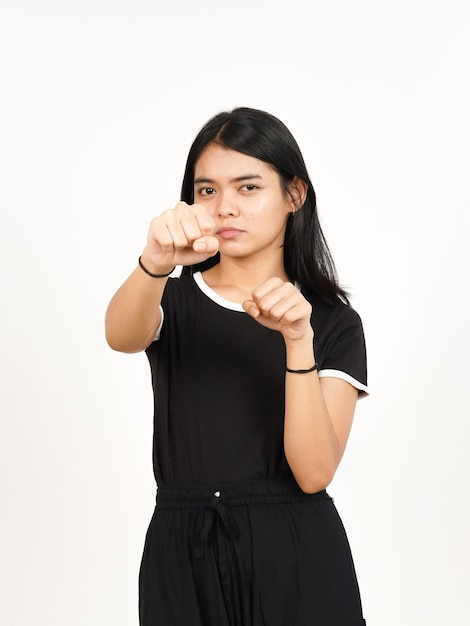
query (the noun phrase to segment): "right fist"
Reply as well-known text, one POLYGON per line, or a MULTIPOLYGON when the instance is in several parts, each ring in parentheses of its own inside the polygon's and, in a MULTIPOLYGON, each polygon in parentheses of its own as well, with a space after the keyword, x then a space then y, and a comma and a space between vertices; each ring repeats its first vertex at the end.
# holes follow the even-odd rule
POLYGON ((179 202, 174 209, 167 210, 152 220, 147 237, 147 245, 142 256, 145 266, 149 265, 148 269, 154 273, 164 273, 177 265, 193 265, 199 263, 216 254, 219 248, 219 243, 215 235, 215 222, 204 207, 196 204, 190 205, 184 202, 179 202))

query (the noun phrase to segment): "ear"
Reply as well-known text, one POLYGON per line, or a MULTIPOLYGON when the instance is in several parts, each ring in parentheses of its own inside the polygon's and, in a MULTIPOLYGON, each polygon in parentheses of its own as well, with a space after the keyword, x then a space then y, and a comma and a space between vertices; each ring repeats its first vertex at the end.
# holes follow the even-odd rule
POLYGON ((307 195, 308 189, 308 185, 301 179, 295 176, 293 180, 289 186, 289 202, 291 206, 291 212, 294 213, 298 210, 304 205, 307 195))

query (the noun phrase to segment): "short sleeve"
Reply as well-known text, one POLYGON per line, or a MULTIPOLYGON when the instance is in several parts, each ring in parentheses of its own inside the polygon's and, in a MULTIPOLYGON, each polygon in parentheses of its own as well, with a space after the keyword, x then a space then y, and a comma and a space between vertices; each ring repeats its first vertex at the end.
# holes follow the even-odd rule
MULTIPOLYGON (((318 347, 316 341, 315 346, 316 359, 319 365, 319 377, 334 377, 342 379, 349 383, 357 389, 361 395, 367 395, 369 391, 367 380, 367 363, 365 339, 361 318, 356 311, 349 306, 342 303, 319 316, 318 329, 318 347)), ((313 319, 314 328, 316 337, 315 319, 313 319)))

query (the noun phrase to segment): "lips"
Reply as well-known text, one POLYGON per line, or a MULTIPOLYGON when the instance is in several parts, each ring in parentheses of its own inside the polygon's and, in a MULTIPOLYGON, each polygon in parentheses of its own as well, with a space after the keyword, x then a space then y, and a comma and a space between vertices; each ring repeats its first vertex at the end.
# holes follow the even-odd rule
POLYGON ((223 227, 217 231, 217 235, 218 235, 224 239, 232 239, 243 233, 243 231, 232 227, 223 227))

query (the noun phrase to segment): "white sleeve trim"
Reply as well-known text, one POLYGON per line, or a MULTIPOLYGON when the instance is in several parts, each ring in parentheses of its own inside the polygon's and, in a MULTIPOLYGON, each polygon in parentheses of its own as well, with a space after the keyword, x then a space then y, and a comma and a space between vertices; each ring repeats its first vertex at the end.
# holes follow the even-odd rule
POLYGON ((159 307, 161 315, 161 321, 155 335, 155 337, 153 341, 158 341, 160 337, 161 330, 163 325, 164 317, 164 313, 163 309, 160 304, 160 306, 159 307))
POLYGON ((350 375, 340 370, 330 369, 323 369, 318 372, 318 375, 320 378, 325 377, 332 377, 341 379, 347 382, 357 389, 363 394, 369 395, 369 388, 365 385, 354 378, 350 375))

